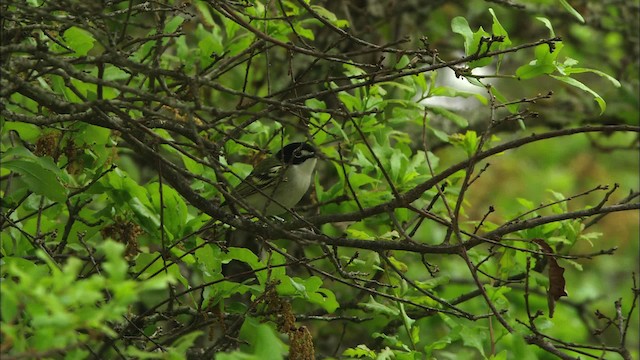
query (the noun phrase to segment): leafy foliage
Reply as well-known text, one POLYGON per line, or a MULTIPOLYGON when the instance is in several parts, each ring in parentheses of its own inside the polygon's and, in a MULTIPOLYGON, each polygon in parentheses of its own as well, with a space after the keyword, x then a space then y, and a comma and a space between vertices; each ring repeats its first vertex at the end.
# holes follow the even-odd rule
POLYGON ((633 68, 638 37, 623 11, 610 4, 533 1, 527 5, 511 2, 454 4, 368 1, 362 9, 338 2, 296 1, 91 2, 3 1, 0 121, 2 125, 1 357, 5 358, 310 359, 314 358, 409 359, 440 358, 533 359, 615 356, 626 359, 637 356, 637 261, 638 161, 630 153, 638 147, 638 70, 633 68), (234 202, 233 189, 263 159, 291 141, 309 141, 322 153, 311 192, 285 219, 272 219, 234 202), (222 201, 233 202, 235 209, 221 208, 222 201))

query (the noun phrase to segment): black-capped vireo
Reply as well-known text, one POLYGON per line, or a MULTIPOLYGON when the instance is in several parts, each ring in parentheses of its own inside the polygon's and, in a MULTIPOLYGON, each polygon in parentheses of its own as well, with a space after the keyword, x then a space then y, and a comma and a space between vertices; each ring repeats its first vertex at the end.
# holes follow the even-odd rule
MULTIPOLYGON (((278 215, 286 212, 297 204, 306 193, 311 183, 313 173, 317 160, 315 148, 306 142, 294 142, 285 146, 273 156, 258 163, 254 169, 231 193, 235 197, 251 208, 267 216, 278 215)), ((239 201, 236 206, 241 207, 239 201)), ((221 205, 226 207, 226 202, 221 205)))

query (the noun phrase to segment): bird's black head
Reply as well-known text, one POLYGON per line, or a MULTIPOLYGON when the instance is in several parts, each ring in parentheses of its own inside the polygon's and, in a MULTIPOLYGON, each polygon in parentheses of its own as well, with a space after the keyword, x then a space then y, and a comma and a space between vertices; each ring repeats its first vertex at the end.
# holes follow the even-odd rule
POLYGON ((316 151, 314 147, 307 143, 299 142, 295 142, 287 145, 283 148, 276 154, 276 158, 280 160, 286 164, 297 165, 302 163, 307 160, 316 156, 316 151))

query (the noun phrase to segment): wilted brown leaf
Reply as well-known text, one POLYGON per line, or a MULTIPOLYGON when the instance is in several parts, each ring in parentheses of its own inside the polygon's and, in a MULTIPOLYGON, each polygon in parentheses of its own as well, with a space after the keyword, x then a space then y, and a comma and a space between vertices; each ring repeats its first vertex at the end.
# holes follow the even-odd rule
POLYGON ((533 239, 532 241, 538 245, 542 250, 549 264, 548 277, 549 275, 549 289, 547 289, 549 313, 549 317, 552 318, 555 310, 555 303, 560 297, 568 295, 565 290, 564 268, 559 265, 553 255, 554 253, 553 249, 542 239, 533 239))

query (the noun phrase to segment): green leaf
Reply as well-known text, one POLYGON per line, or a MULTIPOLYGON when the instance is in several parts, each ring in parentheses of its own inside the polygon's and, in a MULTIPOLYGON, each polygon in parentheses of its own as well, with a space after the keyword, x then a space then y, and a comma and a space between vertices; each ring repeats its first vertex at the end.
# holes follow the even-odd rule
POLYGON ((531 201, 527 199, 523 198, 516 198, 516 200, 517 202, 528 210, 531 210, 535 208, 535 204, 531 201))
POLYGON ((306 106, 312 109, 326 109, 326 103, 323 101, 313 98, 312 98, 305 101, 305 106, 306 106))
POLYGON ((409 57, 407 55, 403 55, 398 61, 394 67, 396 69, 403 69, 409 65, 410 61, 409 57))
POLYGON ((449 136, 447 133, 436 128, 430 127, 429 128, 438 139, 446 143, 447 143, 450 141, 449 136))
POLYGON ((0 285, 1 287, 2 295, 0 298, 0 310, 2 314, 3 325, 9 323, 13 322, 19 312, 18 309, 20 302, 16 291, 14 286, 13 281, 8 280, 4 280, 0 285))
MULTIPOLYGON (((399 306, 402 317, 404 324, 410 328, 411 328, 416 321, 416 320, 413 319, 407 314, 403 303, 400 303, 399 306)), ((415 339, 413 340, 417 340, 419 339, 415 339)))
POLYGON ((552 52, 552 47, 548 44, 541 44, 535 47, 534 51, 535 53, 536 61, 540 64, 556 64, 557 59, 560 52, 563 48, 565 44, 559 42, 554 45, 552 52))
POLYGON ((176 353, 183 356, 178 358, 186 358, 186 353, 189 348, 191 348, 195 341, 203 332, 201 331, 195 331, 188 334, 182 336, 173 342, 171 345, 169 353, 172 353, 172 355, 176 355, 176 353))
POLYGON ((450 344, 451 344, 453 340, 451 336, 446 336, 442 338, 435 341, 430 342, 424 349, 426 354, 431 354, 433 350, 440 350, 445 348, 450 344))
POLYGON ((237 260, 243 262, 247 264, 254 269, 259 267, 263 267, 264 265, 252 251, 248 249, 244 248, 230 247, 227 252, 223 254, 223 258, 228 262, 231 260, 237 260))
POLYGON ((546 74, 551 74, 556 70, 556 66, 552 64, 537 64, 534 60, 532 63, 521 66, 516 70, 516 76, 520 79, 525 80, 540 76, 546 74))
POLYGON ((233 351, 235 352, 225 353, 219 353, 215 355, 215 360, 261 360, 261 358, 255 355, 249 354, 244 353, 240 351, 233 351))
MULTIPOLYGON (((490 89, 491 92, 496 98, 499 101, 503 104, 509 103, 508 99, 494 86, 493 85, 490 89)), ((513 103, 515 104, 510 104, 506 106, 507 110, 512 114, 516 114, 519 110, 519 104, 517 103, 513 103)))
POLYGON ((464 346, 471 347, 477 349, 485 358, 483 343, 486 337, 486 328, 478 326, 465 326, 461 329, 460 333, 464 346))
POLYGON ((509 301, 505 294, 509 293, 512 289, 508 287, 504 286, 498 287, 489 286, 485 286, 485 290, 491 300, 495 302, 498 308, 505 308, 509 306, 509 301))
POLYGON ((494 36, 495 35, 500 36, 504 36, 504 40, 500 43, 499 44, 499 48, 502 49, 506 48, 512 44, 507 32, 499 21, 493 9, 489 7, 489 12, 490 12, 493 18, 492 31, 494 36))
POLYGON ((295 32, 300 36, 307 39, 311 40, 315 40, 315 36, 312 30, 302 27, 299 23, 294 26, 294 28, 295 32))
POLYGON ((312 10, 315 12, 319 15, 327 20, 335 26, 340 28, 349 26, 349 21, 343 20, 338 19, 336 15, 330 11, 320 6, 316 5, 311 5, 312 10))
POLYGON ((6 151, 3 155, 4 159, 11 157, 36 163, 46 170, 53 172, 64 183, 68 183, 70 180, 68 174, 59 169, 50 156, 45 156, 39 157, 35 155, 30 151, 26 148, 22 146, 17 146, 19 147, 14 147, 6 151))
POLYGON ((67 352, 66 353, 64 359, 67 360, 81 360, 89 358, 89 352, 88 350, 78 349, 73 349, 67 352))
POLYGON ((371 296, 368 303, 360 303, 357 305, 366 310, 372 311, 379 314, 385 314, 394 317, 400 315, 400 310, 396 308, 387 306, 383 304, 376 302, 372 296, 371 296))
MULTIPOLYGON (((451 25, 452 31, 463 36, 464 39, 465 55, 468 56, 478 53, 481 49, 479 47, 482 39, 491 36, 481 27, 479 27, 478 31, 474 32, 470 29, 469 25, 466 19, 458 16, 452 20, 451 25)), ((473 68, 485 66, 492 62, 492 58, 482 58, 468 63, 469 68, 473 68)), ((488 47, 485 51, 489 51, 488 47)))
POLYGON ((582 17, 580 13, 573 8, 566 0, 559 0, 562 6, 572 15, 577 18, 580 22, 584 24, 585 22, 584 18, 582 17))
MULTIPOLYGON (((425 92, 428 88, 428 85, 426 79, 426 75, 422 74, 418 74, 412 77, 415 83, 421 91, 421 92, 425 92)), ((433 70, 432 74, 437 74, 437 72, 433 70)))
POLYGON ((372 184, 380 182, 379 181, 379 180, 372 177, 363 173, 359 173, 349 172, 348 174, 349 182, 352 184, 350 185, 356 189, 360 188, 364 185, 372 184))
POLYGON ((429 109, 433 112, 444 117, 453 122, 457 125, 462 128, 465 128, 469 126, 468 121, 464 117, 457 114, 442 107, 438 107, 430 106, 429 109))
POLYGON ((600 238, 603 236, 603 233, 599 232, 589 232, 591 233, 587 233, 581 234, 579 235, 579 239, 587 242, 593 247, 594 245, 592 241, 600 238))
POLYGON ((11 130, 15 131, 19 134, 20 138, 26 141, 33 141, 42 135, 41 129, 37 126, 32 124, 16 122, 4 122, 2 117, 1 122, 2 120, 2 124, 0 124, 1 132, 3 136, 11 130))
POLYGON ((349 348, 343 351, 342 355, 346 357, 353 358, 361 358, 365 357, 371 359, 375 359, 376 357, 376 353, 365 345, 361 344, 354 348, 349 348))
POLYGON ((66 101, 80 103, 81 99, 70 89, 66 86, 65 81, 62 77, 53 74, 50 78, 51 85, 55 93, 63 96, 66 101))
POLYGON ((339 99, 340 99, 349 110, 352 111, 356 109, 360 110, 362 105, 360 99, 348 93, 343 91, 338 94, 339 99))
POLYGON ((543 17, 536 17, 536 19, 540 21, 549 29, 550 33, 550 37, 555 37, 555 33, 551 23, 547 18, 543 17))
POLYGON ((373 240, 376 238, 364 231, 352 228, 348 228, 345 232, 349 238, 364 240, 373 240))
POLYGON ((566 263, 569 264, 579 271, 583 271, 583 265, 573 260, 567 259, 562 259, 562 263, 566 263))
POLYGON ((93 48, 95 40, 90 32, 75 26, 73 26, 64 32, 63 36, 68 47, 75 51, 74 55, 79 57, 84 56, 93 48))
POLYGON ((430 98, 432 96, 457 97, 461 97, 465 98, 474 97, 480 102, 484 105, 488 105, 488 98, 479 93, 466 91, 444 86, 433 87, 429 94, 430 98))
POLYGON ((494 354, 489 357, 489 360, 507 360, 508 358, 508 352, 507 350, 503 350, 497 354, 494 354))
POLYGON ((528 79, 545 74, 550 74, 559 69, 558 65, 556 61, 560 51, 563 47, 562 43, 557 43, 554 52, 550 51, 549 45, 543 44, 536 46, 535 53, 536 60, 532 61, 528 64, 519 67, 516 71, 516 75, 521 79, 528 79))
POLYGON ((128 265, 122 256, 124 252, 124 245, 111 240, 106 240, 99 246, 105 256, 107 257, 107 261, 102 266, 109 276, 114 280, 124 280, 126 276, 128 265))
POLYGON ((63 202, 67 199, 67 190, 61 184, 53 171, 47 169, 37 162, 19 159, 19 160, 2 161, 2 167, 20 174, 22 178, 32 192, 42 195, 54 201, 63 202))
POLYGON ((159 183, 153 183, 148 185, 149 191, 152 195, 151 198, 155 211, 159 216, 161 209, 164 211, 164 224, 165 228, 174 238, 182 235, 182 231, 187 221, 188 209, 186 204, 183 199, 176 190, 167 186, 162 187, 163 194, 162 201, 163 199, 162 209, 160 202, 160 188, 159 183))
POLYGON ((183 17, 179 16, 174 16, 170 21, 166 23, 164 29, 164 33, 174 33, 178 28, 184 21, 185 20, 183 17))
POLYGON ((464 17, 458 16, 452 20, 451 24, 451 28, 453 32, 462 35, 464 39, 465 52, 466 56, 472 54, 471 47, 474 39, 474 35, 467 21, 464 17))
POLYGON ((598 70, 587 68, 580 68, 568 67, 563 69, 564 71, 567 75, 575 73, 583 73, 588 72, 593 73, 602 77, 603 77, 608 80, 616 87, 621 87, 621 83, 616 79, 610 75, 598 70))
POLYGON ((217 25, 210 12, 209 7, 206 2, 201 0, 196 0, 195 5, 197 9, 200 16, 201 16, 204 21, 205 25, 210 26, 217 26, 217 25))
POLYGON ((477 150, 478 144, 480 139, 478 137, 476 131, 468 130, 464 135, 460 134, 454 134, 450 136, 450 142, 454 144, 463 148, 469 157, 473 156, 473 155, 477 150))
POLYGON ((339 306, 334 293, 328 289, 322 288, 322 279, 316 276, 312 276, 308 279, 304 279, 297 277, 291 278, 287 276, 287 279, 277 286, 278 295, 289 296, 303 299, 311 303, 319 305, 325 309, 329 313, 333 313, 339 306))
POLYGON ((562 76, 550 75, 555 79, 559 80, 584 91, 589 93, 594 96, 594 99, 598 104, 600 108, 600 115, 606 110, 606 103, 602 97, 583 83, 573 78, 566 76, 562 76))
POLYGON ((88 145, 93 148, 94 147, 98 148, 100 147, 95 145, 105 145, 109 143, 111 132, 111 130, 107 128, 92 125, 84 123, 77 123, 77 131, 75 134, 74 140, 76 143, 88 145))
POLYGON ((239 337, 242 341, 241 350, 248 353, 255 355, 259 358, 265 360, 281 360, 287 352, 285 345, 279 338, 277 333, 272 327, 267 324, 261 323, 258 319, 251 317, 246 317, 244 322, 240 330, 239 337))
POLYGON ((211 31, 207 31, 202 24, 198 24, 196 31, 197 37, 199 37, 198 47, 200 55, 200 66, 204 68, 210 65, 214 61, 211 55, 221 55, 224 51, 224 47, 222 42, 222 38, 220 28, 216 26, 211 31))
POLYGON ((128 173, 118 168, 106 176, 106 185, 111 199, 117 205, 122 205, 126 204, 135 216, 135 220, 148 234, 157 234, 160 226, 160 218, 158 213, 153 209, 153 205, 150 201, 150 195, 147 189, 139 185, 132 179, 128 173))
POLYGON ((201 175, 205 170, 205 168, 203 164, 194 160, 191 158, 182 154, 181 153, 181 158, 186 169, 190 172, 197 175, 201 175))
POLYGON ((312 295, 310 300, 314 303, 320 305, 328 313, 333 313, 336 309, 340 307, 340 305, 337 300, 335 294, 331 290, 324 288, 320 288, 312 295))
POLYGON ((406 157, 402 152, 398 151, 393 151, 389 160, 390 167, 389 172, 391 177, 394 182, 397 181, 398 178, 400 174, 401 168, 402 163, 405 162, 406 164, 406 157))
POLYGON ((419 287, 426 290, 430 290, 440 286, 447 285, 451 281, 451 277, 447 275, 428 279, 423 281, 416 281, 419 287))

